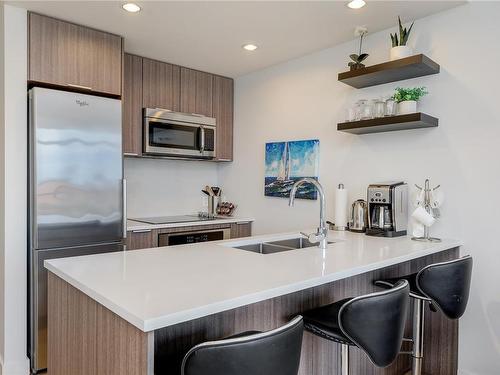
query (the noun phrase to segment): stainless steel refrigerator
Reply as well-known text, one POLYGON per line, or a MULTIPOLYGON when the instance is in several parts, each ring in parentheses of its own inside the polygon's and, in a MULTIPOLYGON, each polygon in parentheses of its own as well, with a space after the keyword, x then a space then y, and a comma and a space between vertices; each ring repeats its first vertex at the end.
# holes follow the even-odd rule
POLYGON ((121 115, 121 104, 120 100, 42 88, 34 88, 29 91, 29 222, 28 228, 29 258, 28 323, 29 327, 28 352, 33 373, 47 368, 47 272, 43 265, 44 260, 109 252, 123 250, 126 233, 125 195, 125 183, 123 176, 121 115))

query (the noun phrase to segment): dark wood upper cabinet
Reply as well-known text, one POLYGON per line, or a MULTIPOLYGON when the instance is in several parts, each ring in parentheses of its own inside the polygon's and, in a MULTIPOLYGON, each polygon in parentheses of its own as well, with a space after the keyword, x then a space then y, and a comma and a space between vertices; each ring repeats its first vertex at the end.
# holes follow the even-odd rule
POLYGON ((213 85, 213 115, 216 119, 217 138, 216 159, 220 161, 231 161, 233 158, 233 101, 234 83, 233 79, 219 76, 214 76, 213 85))
POLYGON ((187 68, 181 67, 180 96, 180 100, 181 112, 198 114, 206 116, 212 117, 212 101, 213 75, 211 74, 187 68))
POLYGON ((124 56, 124 83, 122 99, 122 120, 123 142, 123 154, 139 156, 142 154, 142 128, 143 88, 142 84, 143 68, 143 57, 132 55, 126 53, 124 56))
POLYGON ((143 107, 148 108, 161 108, 176 111, 180 111, 180 67, 174 65, 145 58, 143 58, 143 107))
POLYGON ((122 93, 122 73, 123 39, 119 36, 29 12, 29 67, 28 78, 30 83, 71 87, 81 90, 87 90, 119 97, 122 93))

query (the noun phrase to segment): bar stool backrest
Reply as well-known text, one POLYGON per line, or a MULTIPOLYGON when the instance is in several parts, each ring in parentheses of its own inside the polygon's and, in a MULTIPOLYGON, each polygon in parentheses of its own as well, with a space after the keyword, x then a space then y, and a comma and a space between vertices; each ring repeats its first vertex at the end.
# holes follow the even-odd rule
POLYGON ((450 261, 440 263, 432 264, 422 269, 417 276, 417 286, 422 293, 433 301, 446 316, 451 319, 458 319, 464 314, 468 301, 470 288, 473 260, 469 255, 461 258, 450 261))
POLYGON ((400 351, 402 342, 409 301, 409 284, 405 279, 397 283, 392 289, 355 298, 343 305, 339 313, 339 324, 345 335, 367 354, 371 361, 378 367, 386 367, 392 363, 400 351))
POLYGON ((287 324, 274 330, 262 333, 199 344, 191 349, 183 359, 181 375, 297 375, 299 367, 303 332, 303 321, 301 316, 298 316, 287 324))

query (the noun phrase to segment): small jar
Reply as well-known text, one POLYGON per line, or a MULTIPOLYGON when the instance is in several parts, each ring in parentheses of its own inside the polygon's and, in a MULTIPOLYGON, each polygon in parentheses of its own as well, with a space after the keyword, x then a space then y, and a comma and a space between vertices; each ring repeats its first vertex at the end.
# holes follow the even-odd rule
POLYGON ((368 100, 362 99, 358 101, 359 107, 360 118, 361 120, 365 120, 373 118, 373 113, 372 104, 367 101, 368 100))
POLYGON ((355 105, 353 105, 346 110, 346 122, 351 122, 356 121, 357 117, 357 106, 355 105))
POLYGON ((394 99, 390 98, 388 98, 385 102, 385 116, 395 116, 397 113, 397 105, 394 99))
POLYGON ((376 118, 380 118, 385 116, 386 103, 382 100, 379 99, 374 101, 374 117, 376 118))

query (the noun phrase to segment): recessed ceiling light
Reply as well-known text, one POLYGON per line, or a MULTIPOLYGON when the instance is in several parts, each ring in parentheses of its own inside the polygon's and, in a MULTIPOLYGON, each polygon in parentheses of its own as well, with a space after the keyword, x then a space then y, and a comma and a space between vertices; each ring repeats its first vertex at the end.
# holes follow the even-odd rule
POLYGON ((253 44, 246 44, 242 46, 242 48, 248 51, 254 51, 259 47, 253 44))
POLYGON ((366 4, 367 3, 363 0, 351 0, 347 5, 349 8, 354 9, 359 9, 365 6, 366 4))
POLYGON ((133 13, 139 12, 141 9, 137 4, 133 3, 127 3, 122 5, 122 8, 127 11, 133 13))

